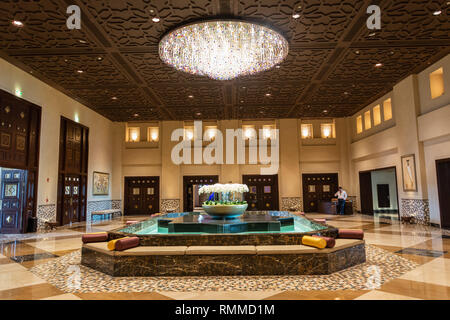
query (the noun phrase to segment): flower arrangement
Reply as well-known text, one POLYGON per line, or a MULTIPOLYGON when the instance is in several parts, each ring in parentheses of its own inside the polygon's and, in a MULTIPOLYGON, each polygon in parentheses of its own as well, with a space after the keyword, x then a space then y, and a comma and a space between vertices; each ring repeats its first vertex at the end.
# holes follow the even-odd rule
POLYGON ((242 194, 245 192, 249 192, 248 186, 244 184, 220 184, 218 183, 213 185, 206 185, 201 187, 198 191, 199 195, 204 194, 211 194, 207 201, 204 202, 203 205, 209 205, 207 206, 216 205, 243 205, 248 203, 242 200, 242 194))

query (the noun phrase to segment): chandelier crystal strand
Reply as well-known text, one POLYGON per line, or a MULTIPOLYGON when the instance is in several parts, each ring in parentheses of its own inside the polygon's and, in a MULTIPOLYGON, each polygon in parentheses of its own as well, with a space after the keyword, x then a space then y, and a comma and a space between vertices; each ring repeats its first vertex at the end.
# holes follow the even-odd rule
POLYGON ((281 34, 264 26, 247 22, 232 20, 202 22, 189 25, 176 29, 163 37, 159 44, 159 53, 162 61, 178 70, 197 75, 206 76, 218 80, 229 80, 240 76, 254 74, 269 69, 283 61, 288 53, 288 42, 281 34))

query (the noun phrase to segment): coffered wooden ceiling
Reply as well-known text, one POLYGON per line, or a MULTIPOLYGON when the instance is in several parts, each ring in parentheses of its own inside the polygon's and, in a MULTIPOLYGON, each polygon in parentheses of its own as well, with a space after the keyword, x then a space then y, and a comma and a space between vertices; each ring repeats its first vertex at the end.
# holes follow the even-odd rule
POLYGON ((440 0, 177 0, 3 0, 0 4, 0 55, 6 59, 114 121, 149 120, 240 119, 306 117, 338 117, 351 115, 392 89, 395 83, 412 73, 417 73, 450 52, 450 2, 440 0), (285 35, 290 45, 289 55, 280 67, 259 74, 230 81, 216 81, 176 71, 162 63, 158 55, 158 42, 163 34, 175 26, 191 21, 214 16, 230 16, 257 20, 275 27, 285 35), (377 3, 382 9, 382 29, 374 33, 366 28, 366 7, 377 3), (66 29, 67 5, 77 4, 82 10, 82 30, 66 29), (20 29, 11 24, 12 19, 21 21, 26 25, 20 29), (439 16, 432 15, 437 9, 443 11, 439 16), (153 22, 152 17, 160 17, 160 23, 153 22), (295 13, 301 14, 297 20, 291 16, 295 13), (383 63, 382 68, 376 68, 375 63, 383 63))

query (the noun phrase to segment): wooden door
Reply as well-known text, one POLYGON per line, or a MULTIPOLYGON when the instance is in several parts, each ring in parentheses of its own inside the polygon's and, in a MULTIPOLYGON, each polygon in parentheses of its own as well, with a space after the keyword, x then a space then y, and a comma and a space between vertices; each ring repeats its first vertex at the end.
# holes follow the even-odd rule
POLYGON ((373 215, 373 205, 372 184, 371 173, 372 172, 369 171, 365 172, 359 172, 360 188, 361 214, 366 214, 373 215))
POLYGON ((58 186, 57 219, 60 225, 64 225, 72 223, 86 220, 87 188, 87 174, 88 152, 88 137, 89 129, 77 123, 65 118, 61 118, 59 163, 58 186))
POLYGON ((248 203, 248 209, 246 210, 253 211, 279 210, 278 176, 279 175, 243 175, 243 183, 247 185, 249 189, 249 193, 244 193, 244 198, 248 203))
POLYGON ((79 175, 66 175, 65 177, 63 203, 64 209, 63 224, 67 224, 81 221, 80 190, 80 185, 81 183, 79 175))
POLYGON ((25 170, 5 169, 0 169, 1 182, 0 191, 1 189, 0 198, 1 207, 0 210, 0 233, 20 233, 22 228, 23 205, 25 194, 25 189, 27 172, 25 170))
MULTIPOLYGON (((183 176, 183 206, 184 212, 192 212, 194 209, 194 203, 196 198, 199 197, 198 193, 198 188, 204 185, 210 185, 218 183, 218 175, 212 175, 210 176, 183 176)), ((205 198, 208 195, 204 195, 205 198)), ((199 202, 203 202, 200 199, 199 202)))
POLYGON ((441 222, 441 228, 450 228, 450 159, 443 160, 436 160, 437 179, 439 203, 441 222))
POLYGON ((380 208, 390 208, 390 199, 389 184, 377 184, 377 188, 378 206, 380 208))
POLYGON ((125 177, 125 206, 124 215, 150 215, 159 212, 159 204, 160 200, 159 193, 159 177, 155 176, 150 176, 146 177, 125 177))
POLYGON ((318 206, 320 201, 331 201, 338 189, 338 173, 330 173, 328 174, 303 174, 302 177, 303 184, 304 212, 318 212, 318 206))

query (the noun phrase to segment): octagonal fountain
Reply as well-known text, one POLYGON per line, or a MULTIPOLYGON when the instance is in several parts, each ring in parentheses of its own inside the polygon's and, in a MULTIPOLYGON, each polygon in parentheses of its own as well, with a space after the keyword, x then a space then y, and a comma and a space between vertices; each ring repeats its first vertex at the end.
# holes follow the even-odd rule
POLYGON ((319 223, 302 215, 284 211, 246 211, 239 207, 247 205, 242 199, 242 193, 248 191, 245 185, 221 186, 202 188, 200 192, 211 194, 204 204, 205 212, 185 212, 161 214, 140 222, 108 232, 108 240, 126 237, 139 237, 139 247, 121 251, 108 251, 105 243, 84 244, 82 250, 82 264, 114 276, 167 276, 244 275, 303 274, 328 274, 366 261, 364 240, 336 239, 336 247, 327 249, 319 249, 302 245, 302 238, 306 235, 318 235, 336 238, 338 233, 337 229, 324 223, 319 223), (222 193, 220 188, 232 188, 222 193))

